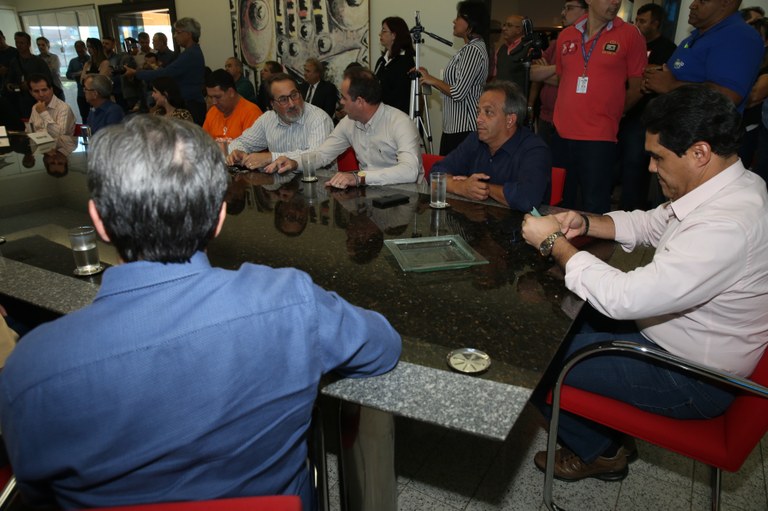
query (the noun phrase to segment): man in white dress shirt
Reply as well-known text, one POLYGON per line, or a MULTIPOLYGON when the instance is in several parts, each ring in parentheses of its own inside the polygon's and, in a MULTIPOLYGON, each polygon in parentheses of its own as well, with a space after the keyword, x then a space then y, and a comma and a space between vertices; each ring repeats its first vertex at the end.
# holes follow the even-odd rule
POLYGON ((30 93, 36 102, 31 111, 30 120, 32 132, 47 132, 56 142, 56 149, 68 156, 75 148, 77 143, 73 135, 75 126, 75 116, 71 108, 63 101, 54 96, 54 87, 47 76, 40 74, 31 74, 27 82, 30 93))
MULTIPOLYGON (((338 172, 325 185, 343 189, 350 187, 366 185, 384 185, 404 183, 414 183, 423 178, 420 150, 419 134, 414 124, 406 114, 396 108, 381 103, 381 85, 370 70, 362 67, 354 67, 345 71, 341 89, 341 101, 347 114, 339 123, 325 142, 314 151, 317 165, 321 167, 329 164, 348 148, 352 147, 360 166, 360 172, 338 172)), ((283 172, 302 168, 295 159, 280 157, 264 170, 283 172)))
POLYGON ((250 169, 263 168, 281 155, 296 159, 302 152, 315 149, 326 139, 333 129, 333 123, 330 117, 321 109, 304 101, 295 80, 289 75, 284 73, 277 73, 270 76, 267 86, 269 92, 272 109, 261 115, 251 127, 247 129, 229 145, 230 152, 227 158, 228 165, 240 165, 250 169))
MULTIPOLYGON (((537 218, 527 215, 523 223, 523 238, 565 269, 565 285, 594 308, 594 316, 571 340, 565 356, 587 345, 617 339, 633 341, 655 347, 700 364, 746 377, 750 376, 768 344, 768 200, 765 181, 745 169, 737 154, 742 133, 740 116, 733 102, 718 92, 701 85, 686 85, 651 101, 643 116, 646 132, 645 148, 651 155, 649 170, 656 173, 668 202, 651 211, 616 212, 590 217, 573 211, 537 218), (579 251, 568 240, 583 235, 616 240, 627 252, 642 244, 656 247, 652 262, 627 274, 607 264, 585 251, 579 251)), ((700 419, 721 415, 730 405, 734 396, 723 389, 687 375, 631 357, 607 355, 589 358, 577 365, 565 381, 570 385, 626 402, 648 411, 680 419, 700 419)), ((636 453, 615 431, 567 413, 562 415, 559 436, 561 446, 555 457, 555 477, 569 482, 589 477, 612 481, 620 480, 627 475, 627 463, 636 453)), ((548 409, 540 388, 531 400, 547 414, 548 409)), ((541 452, 533 460, 542 471, 547 457, 541 452)))

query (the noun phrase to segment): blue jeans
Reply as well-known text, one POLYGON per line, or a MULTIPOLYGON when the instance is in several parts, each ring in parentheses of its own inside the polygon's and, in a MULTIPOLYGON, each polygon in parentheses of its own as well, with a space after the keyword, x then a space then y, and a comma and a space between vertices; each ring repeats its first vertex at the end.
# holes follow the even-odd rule
MULTIPOLYGON (((734 397, 731 393, 674 369, 664 367, 636 357, 612 354, 595 356, 584 360, 575 366, 566 378, 568 385, 628 403, 647 411, 679 419, 692 419, 711 418, 722 414, 730 405, 734 397)), ((610 448, 621 443, 622 434, 616 431, 568 412, 561 412, 558 433, 560 443, 568 447, 586 463, 592 462, 610 448)), ((588 324, 572 338, 561 359, 555 366, 559 372, 564 360, 583 347, 611 340, 626 340, 659 348, 636 331, 620 333, 612 332, 594 332, 588 324)), ((532 403, 539 408, 546 417, 551 417, 551 406, 545 403, 546 394, 554 382, 544 385, 540 385, 531 398, 532 403)))
POLYGON ((578 209, 588 212, 602 214, 610 211, 613 182, 613 170, 617 157, 617 146, 615 142, 562 139, 566 157, 566 178, 563 199, 563 207, 571 209, 578 209))

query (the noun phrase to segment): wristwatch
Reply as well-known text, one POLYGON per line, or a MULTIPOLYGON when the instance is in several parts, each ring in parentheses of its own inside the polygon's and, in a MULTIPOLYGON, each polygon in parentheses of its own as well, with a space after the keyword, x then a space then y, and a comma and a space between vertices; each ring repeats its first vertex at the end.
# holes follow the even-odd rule
POLYGON ((560 231, 556 231, 543 240, 540 245, 539 249, 541 256, 548 257, 551 253, 555 243, 557 239, 565 235, 560 231))
POLYGON ((357 186, 362 187, 366 186, 365 180, 366 176, 366 172, 364 171, 359 171, 355 173, 356 175, 359 179, 357 186))

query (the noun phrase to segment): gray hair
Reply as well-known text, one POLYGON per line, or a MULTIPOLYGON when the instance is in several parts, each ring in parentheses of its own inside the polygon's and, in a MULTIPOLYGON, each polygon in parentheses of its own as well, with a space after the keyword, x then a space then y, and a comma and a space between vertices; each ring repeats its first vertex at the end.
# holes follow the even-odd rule
POLYGON ((190 33, 192 37, 194 42, 198 43, 201 36, 201 26, 199 22, 193 18, 185 17, 177 20, 173 27, 177 30, 185 31, 190 33))
POLYGON ((319 72, 321 80, 324 79, 325 68, 319 59, 312 57, 305 60, 305 65, 309 65, 319 72))
POLYGON ((88 184, 90 195, 103 222, 107 233, 124 261, 186 262, 197 252, 204 250, 215 233, 228 181, 228 175, 222 153, 212 138, 194 123, 152 115, 137 115, 120 124, 107 126, 94 135, 88 154, 88 184))
POLYGON ((113 89, 113 85, 111 79, 103 75, 99 74, 88 74, 86 77, 86 82, 89 78, 91 80, 91 84, 90 88, 94 89, 99 96, 103 98, 110 98, 113 89))
POLYGON ((502 109, 505 114, 516 114, 516 126, 521 127, 527 115, 527 102, 521 91, 520 87, 516 84, 512 82, 503 80, 496 80, 486 84, 483 89, 483 92, 494 91, 502 92, 505 96, 505 101, 502 109))

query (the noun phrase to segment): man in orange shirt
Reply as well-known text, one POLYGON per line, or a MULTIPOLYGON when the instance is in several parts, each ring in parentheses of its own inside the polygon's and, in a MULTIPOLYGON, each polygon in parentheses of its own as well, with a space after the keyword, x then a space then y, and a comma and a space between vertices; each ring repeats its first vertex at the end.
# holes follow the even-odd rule
POLYGON ((213 106, 208 111, 202 128, 215 139, 234 139, 238 137, 257 120, 263 112, 258 106, 241 97, 237 92, 233 78, 228 72, 222 69, 217 69, 206 78, 206 88, 208 97, 212 100, 213 106))

